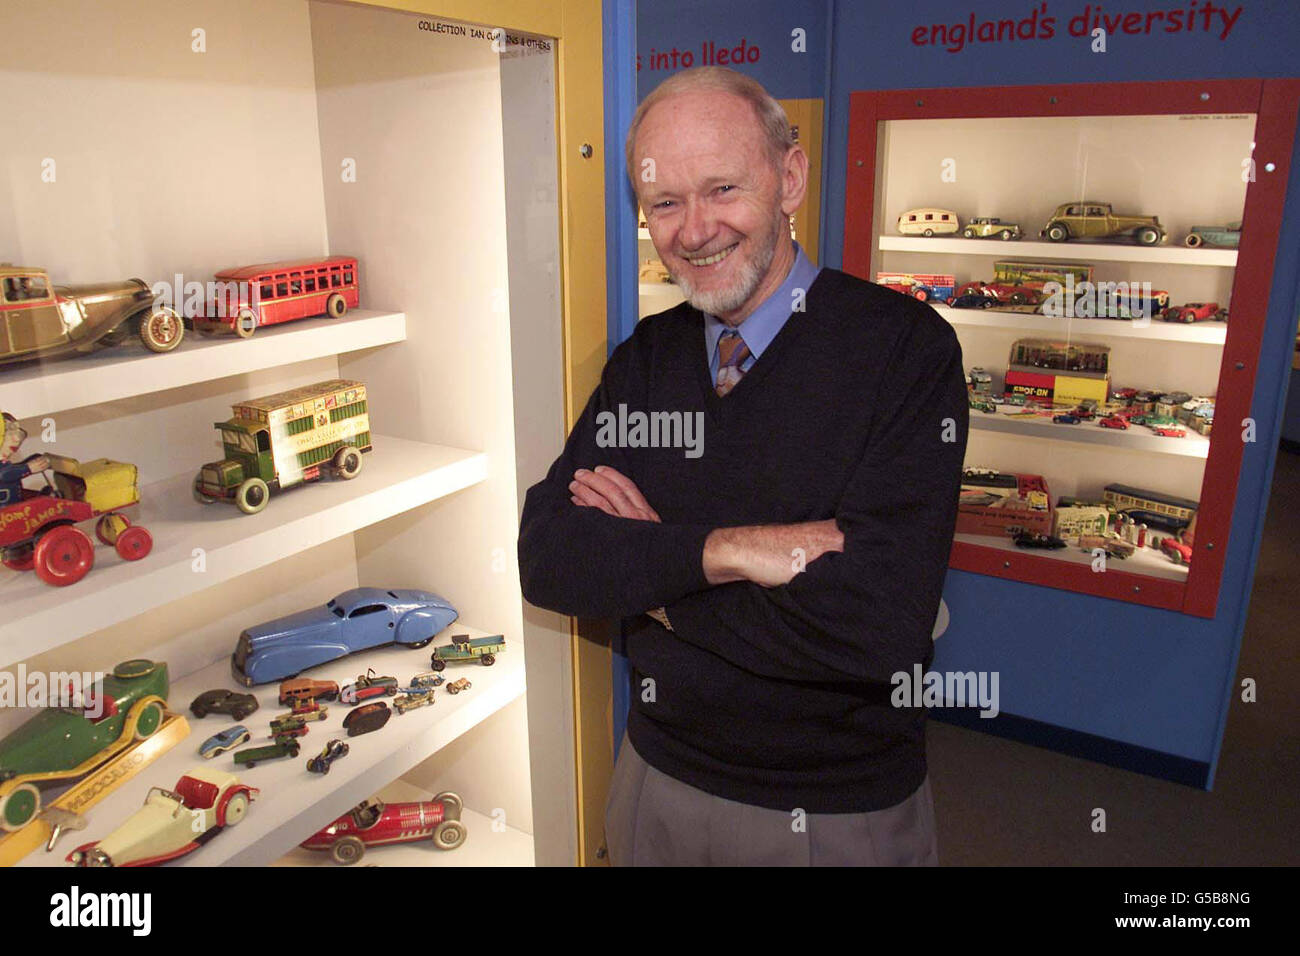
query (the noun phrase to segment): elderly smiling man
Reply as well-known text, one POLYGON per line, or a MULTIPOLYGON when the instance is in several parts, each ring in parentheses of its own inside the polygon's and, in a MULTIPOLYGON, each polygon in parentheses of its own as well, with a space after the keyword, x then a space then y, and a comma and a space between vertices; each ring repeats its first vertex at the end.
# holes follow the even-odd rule
POLYGON ((535 605, 575 615, 621 618, 632 669, 632 706, 607 808, 606 836, 615 865, 856 864, 925 865, 938 859, 925 754, 924 709, 891 706, 891 676, 932 660, 931 641, 954 527, 967 428, 967 400, 959 345, 950 327, 924 304, 808 260, 789 234, 789 216, 805 198, 808 158, 790 139, 786 114, 757 82, 727 69, 711 67, 677 73, 642 101, 628 134, 627 165, 657 251, 689 301, 645 320, 614 352, 561 457, 527 495, 518 543, 523 593, 535 605), (701 417, 703 453, 689 458, 671 443, 614 442, 598 422, 618 411, 701 417))

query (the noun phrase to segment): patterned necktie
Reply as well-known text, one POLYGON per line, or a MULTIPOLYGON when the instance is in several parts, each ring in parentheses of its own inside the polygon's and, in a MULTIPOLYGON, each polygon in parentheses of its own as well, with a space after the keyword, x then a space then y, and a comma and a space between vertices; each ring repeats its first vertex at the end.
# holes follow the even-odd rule
POLYGON ((725 397, 745 375, 741 367, 751 354, 737 330, 728 329, 723 332, 718 342, 719 358, 719 366, 715 389, 719 397, 725 397))

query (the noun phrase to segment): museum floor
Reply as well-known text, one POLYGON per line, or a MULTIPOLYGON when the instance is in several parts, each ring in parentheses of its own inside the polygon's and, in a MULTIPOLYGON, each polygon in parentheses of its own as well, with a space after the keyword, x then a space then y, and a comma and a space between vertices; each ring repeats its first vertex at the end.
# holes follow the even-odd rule
POLYGON ((1282 450, 1278 458, 1237 677, 1257 677, 1259 702, 1231 707, 1213 792, 1207 792, 930 720, 928 742, 942 865, 1296 865, 1300 852, 1300 702, 1293 690, 1300 684, 1300 634, 1295 597, 1300 588, 1300 455, 1282 450), (1107 809, 1107 833, 1098 834, 1089 829, 1093 807, 1107 809))

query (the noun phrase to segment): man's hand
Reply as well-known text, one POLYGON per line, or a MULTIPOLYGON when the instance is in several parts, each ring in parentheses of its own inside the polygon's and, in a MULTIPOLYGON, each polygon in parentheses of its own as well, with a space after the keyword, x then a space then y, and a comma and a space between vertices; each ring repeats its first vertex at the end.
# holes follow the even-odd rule
POLYGON ((765 587, 775 587, 788 583, 803 566, 828 552, 843 552, 844 538, 835 521, 829 520, 782 525, 748 526, 715 529, 706 539, 703 560, 705 575, 710 584, 721 584, 734 581, 747 580, 765 587))
POLYGON ((597 466, 596 471, 578 470, 569 486, 574 504, 587 507, 596 507, 613 516, 661 523, 661 519, 631 480, 610 466, 597 466))

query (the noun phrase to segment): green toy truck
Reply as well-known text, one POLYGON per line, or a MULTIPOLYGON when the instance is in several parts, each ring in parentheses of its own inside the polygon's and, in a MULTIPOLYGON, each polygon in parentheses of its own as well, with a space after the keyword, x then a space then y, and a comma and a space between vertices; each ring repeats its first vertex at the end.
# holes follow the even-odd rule
POLYGON ((434 671, 442 671, 448 663, 472 662, 477 659, 485 666, 490 666, 495 663, 495 655, 505 650, 504 636, 500 635, 478 638, 471 638, 464 634, 453 636, 451 644, 435 648, 431 657, 431 666, 434 671))

